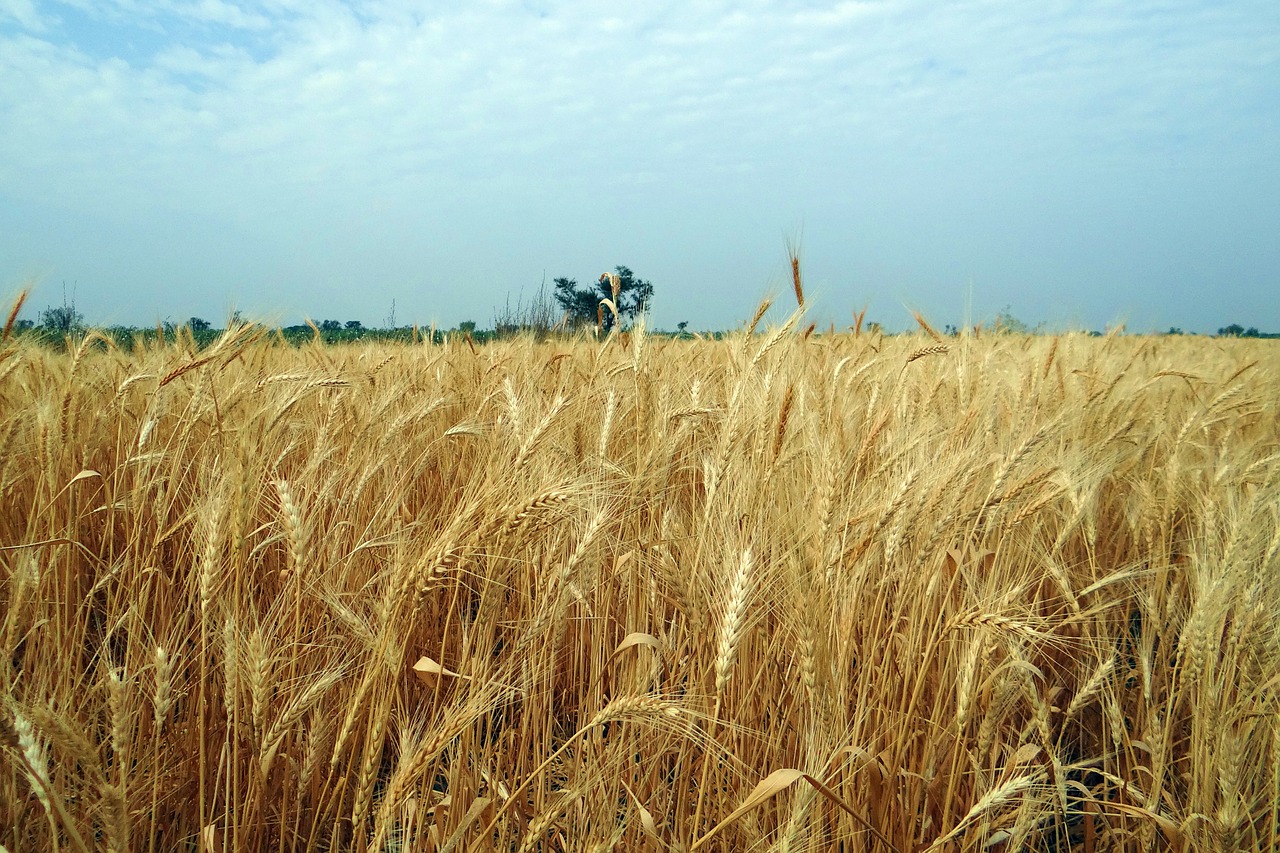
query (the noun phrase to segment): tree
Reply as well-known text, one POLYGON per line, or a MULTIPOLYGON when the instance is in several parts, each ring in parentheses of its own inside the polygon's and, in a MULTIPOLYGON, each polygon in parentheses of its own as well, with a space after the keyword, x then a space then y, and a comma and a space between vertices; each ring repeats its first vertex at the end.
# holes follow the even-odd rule
POLYGON ((653 290, 651 283, 635 278, 634 274, 628 267, 619 265, 615 268, 616 274, 605 273, 593 286, 578 288, 576 280, 563 277, 554 279, 555 299, 568 315, 571 321, 580 324, 594 324, 599 315, 602 319, 603 331, 607 332, 612 330, 614 323, 613 313, 605 307, 600 314, 604 298, 614 301, 621 319, 634 318, 643 310, 651 298, 653 290), (614 274, 616 278, 617 293, 615 299, 614 286, 614 274))
POLYGON ((1238 324, 1232 324, 1218 329, 1218 336, 1242 337, 1245 333, 1245 329, 1238 324))
POLYGON ((188 321, 188 327, 193 333, 206 332, 211 328, 210 322, 202 318, 193 316, 188 321))
POLYGON ((1040 332, 1042 324, 1033 327, 1011 314, 1010 306, 1006 305, 996 316, 994 325, 997 332, 1012 334, 1034 334, 1040 332))
POLYGON ((363 330, 362 322, 358 320, 348 320, 345 325, 346 330, 353 332, 358 332, 363 330))
POLYGON ((39 313, 39 324, 46 333, 61 336, 68 336, 83 329, 83 315, 75 308, 75 288, 73 284, 72 296, 68 298, 66 285, 64 281, 63 286, 63 302, 61 306, 52 306, 39 313))
POLYGON ((51 333, 64 336, 74 333, 82 327, 83 317, 81 313, 76 310, 73 304, 65 304, 61 306, 54 306, 40 312, 40 324, 42 328, 51 333))
POLYGON ((339 321, 330 319, 321 321, 319 328, 322 332, 336 332, 341 331, 342 325, 339 321))

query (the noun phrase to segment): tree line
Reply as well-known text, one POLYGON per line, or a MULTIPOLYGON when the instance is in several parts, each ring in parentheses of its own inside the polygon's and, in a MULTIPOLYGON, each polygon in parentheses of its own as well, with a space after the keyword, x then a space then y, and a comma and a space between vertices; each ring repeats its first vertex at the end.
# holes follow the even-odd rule
MULTIPOLYGON (((587 328, 606 335, 616 327, 624 328, 649 308, 654 292, 652 283, 639 277, 626 265, 619 265, 583 287, 576 279, 564 276, 553 278, 550 293, 543 284, 526 302, 522 293, 513 303, 509 294, 503 307, 495 309, 492 328, 484 330, 473 320, 465 320, 453 329, 424 329, 415 325, 395 326, 395 303, 383 326, 365 326, 362 321, 329 319, 283 327, 279 330, 286 339, 292 341, 318 336, 329 343, 363 339, 422 340, 430 334, 441 337, 449 331, 467 335, 476 341, 530 332, 540 337, 556 332, 573 332, 587 328)), ((85 319, 64 287, 62 305, 50 305, 38 313, 38 321, 15 318, 20 300, 8 322, 13 332, 30 334, 37 333, 54 341, 86 331, 85 319)), ((179 328, 186 328, 200 344, 222 333, 206 318, 192 316, 183 324, 163 320, 153 329, 120 326, 104 329, 120 338, 174 338, 179 328)), ((1007 306, 996 315, 995 328, 1005 332, 1038 333, 1044 324, 1032 326, 1013 317, 1007 306)), ((1278 338, 1280 334, 1261 332, 1258 328, 1234 323, 1216 329, 1217 337, 1254 338, 1278 338)), ((232 312, 228 325, 245 322, 239 312, 232 312)), ((1184 335, 1182 328, 1171 327, 1166 334, 1184 335)), ((687 323, 677 323, 677 333, 684 335, 687 323)), ((954 334, 954 327, 948 326, 947 331, 954 334)))

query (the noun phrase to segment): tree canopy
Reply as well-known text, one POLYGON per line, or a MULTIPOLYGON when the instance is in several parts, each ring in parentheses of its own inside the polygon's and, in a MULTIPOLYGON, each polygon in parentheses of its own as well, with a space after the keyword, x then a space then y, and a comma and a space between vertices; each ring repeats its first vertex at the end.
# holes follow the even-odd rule
POLYGON ((84 319, 82 314, 76 310, 74 304, 65 304, 61 306, 52 306, 40 312, 40 325, 49 332, 59 335, 69 335, 82 328, 84 319))
POLYGON ((579 288, 576 279, 562 277, 554 279, 554 298, 568 315, 571 322, 579 324, 595 324, 599 316, 605 333, 613 329, 614 321, 613 313, 605 307, 601 316, 602 300, 609 299, 615 303, 620 319, 633 319, 641 312, 652 297, 653 288, 650 282, 636 278, 633 272, 628 267, 620 265, 615 268, 615 273, 602 275, 599 280, 590 286, 579 288), (617 288, 616 299, 614 294, 615 275, 617 288))

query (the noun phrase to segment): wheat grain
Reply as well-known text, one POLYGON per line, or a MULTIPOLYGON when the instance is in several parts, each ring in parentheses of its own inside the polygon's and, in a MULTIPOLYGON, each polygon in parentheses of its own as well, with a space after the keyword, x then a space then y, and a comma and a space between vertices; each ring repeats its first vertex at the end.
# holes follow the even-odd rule
POLYGON ((723 693, 730 679, 746 622, 746 609, 751 589, 751 573, 753 566, 751 550, 747 549, 742 553, 737 569, 728 585, 720 621, 719 640, 715 662, 715 689, 717 694, 723 693))
POLYGON ((772 300, 766 298, 759 303, 751 319, 746 328, 746 334, 748 337, 754 334, 759 323, 772 304, 772 300))
POLYGON ((770 335, 752 358, 750 364, 754 367, 758 365, 770 351, 777 347, 794 329, 800 318, 801 314, 797 311, 790 316, 784 323, 775 330, 770 335))
POLYGON ((8 341, 17 318, 28 295, 28 289, 25 288, 20 291, 11 308, 3 327, 3 331, 0 335, 0 342, 4 342, 8 341))
POLYGON ((1088 680, 1077 692, 1069 704, 1065 713, 1065 718, 1070 719, 1074 717, 1090 703, 1114 673, 1115 667, 1115 657, 1109 657, 1100 663, 1088 680))
POLYGON ((498 534, 505 536, 517 533, 534 519, 550 510, 563 505, 573 497, 573 492, 567 489, 556 487, 543 492, 523 504, 507 513, 498 534))
POLYGON ((792 252, 790 260, 793 287, 798 306, 803 307, 805 303, 800 271, 800 261, 797 253, 792 252))
POLYGON ((52 821, 51 803, 49 794, 51 787, 47 745, 37 732, 31 722, 11 700, 9 708, 24 764, 22 770, 39 802, 48 817, 52 821))

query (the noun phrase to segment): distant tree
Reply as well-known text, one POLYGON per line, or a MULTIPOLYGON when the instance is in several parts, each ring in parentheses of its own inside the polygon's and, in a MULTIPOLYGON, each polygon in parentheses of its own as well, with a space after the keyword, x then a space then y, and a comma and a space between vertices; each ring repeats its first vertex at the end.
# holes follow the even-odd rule
POLYGON ((553 280, 556 300, 568 315, 570 320, 582 324, 594 324, 598 316, 602 318, 603 328, 606 333, 612 329, 614 322, 613 314, 606 307, 600 315, 603 299, 613 299, 621 319, 634 318, 643 310, 652 297, 653 289, 651 283, 636 278, 628 267, 620 265, 615 268, 617 278, 618 290, 616 301, 614 297, 612 274, 606 273, 593 285, 585 288, 579 288, 575 279, 561 277, 553 280))
POLYGON ((1171 327, 1166 334, 1173 336, 1180 335, 1184 334, 1183 330, 1179 327, 1171 327))
POLYGON ((83 315, 75 309, 74 305, 65 304, 61 306, 54 306, 46 309, 40 313, 40 325, 45 331, 57 335, 69 335, 80 329, 83 324, 83 315))
POLYGON ((1260 331, 1255 327, 1250 327, 1244 332, 1243 336, 1246 337, 1255 338, 1260 337, 1260 331))
POLYGON ((677 330, 679 335, 683 337, 687 334, 688 321, 682 321, 677 324, 677 330))
POLYGON ((1011 314, 1010 306, 1006 305, 995 317, 995 328, 997 332, 1013 334, 1032 334, 1040 331, 1040 326, 1033 327, 1011 314))
POLYGON ((61 306, 52 306, 39 313, 39 325, 46 332, 54 335, 65 336, 80 331, 83 327, 83 316, 75 307, 75 288, 73 284, 72 295, 68 298, 66 285, 64 281, 63 286, 63 302, 61 306))
POLYGON ((342 325, 339 321, 330 319, 324 320, 318 325, 322 332, 336 332, 341 331, 342 325))
POLYGON ((555 300, 569 316, 571 320, 578 324, 595 321, 598 299, 591 289, 578 289, 576 279, 564 277, 558 277, 553 280, 555 300))
POLYGON ((28 331, 34 328, 35 324, 31 319, 20 319, 15 322, 14 330, 20 331, 28 331))
POLYGON ((1232 324, 1225 327, 1219 328, 1217 332, 1219 336, 1240 337, 1244 336, 1246 330, 1238 324, 1232 324))
POLYGON ((363 330, 362 322, 358 320, 350 320, 345 323, 346 330, 354 332, 358 332, 363 330))
POLYGON ((467 320, 459 323, 458 327, 458 331, 464 334, 474 334, 477 325, 475 321, 467 320))
POLYGON ((193 316, 188 321, 188 326, 192 332, 205 332, 210 330, 211 326, 210 322, 202 318, 193 316))

